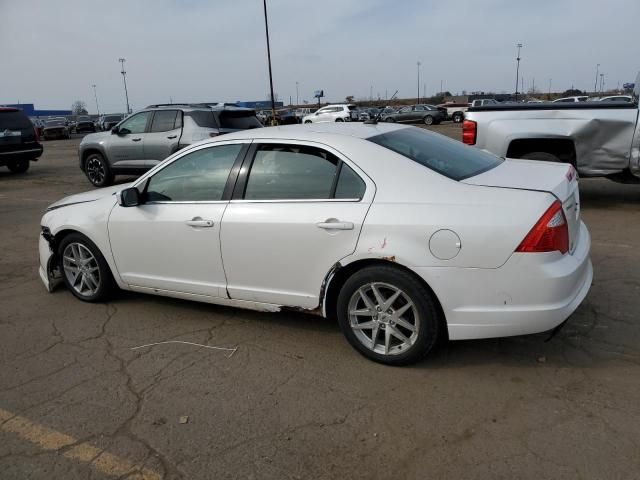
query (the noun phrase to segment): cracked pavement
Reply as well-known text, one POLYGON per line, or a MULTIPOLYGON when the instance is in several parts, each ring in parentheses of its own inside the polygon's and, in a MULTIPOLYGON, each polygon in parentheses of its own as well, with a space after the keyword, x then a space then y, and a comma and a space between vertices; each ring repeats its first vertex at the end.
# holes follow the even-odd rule
MULTIPOLYGON (((0 218, 3 252, 0 261, 0 413, 0 466, 2 479, 80 479, 127 478, 200 479, 460 478, 464 479, 637 478, 640 471, 640 266, 640 185, 621 185, 601 179, 581 180, 582 215, 593 237, 594 284, 586 300, 558 335, 546 343, 547 335, 449 343, 415 367, 389 368, 365 360, 348 345, 334 322, 302 313, 261 313, 122 292, 109 304, 82 304, 62 287, 49 295, 36 273, 39 220, 45 206, 63 196, 92 188, 77 166, 77 139, 45 142, 45 154, 25 176, 0 171, 0 218), (136 346, 170 339, 239 349, 229 359, 224 352, 175 343, 130 350, 136 346)), ((459 139, 459 127, 447 124, 432 128, 459 139)))

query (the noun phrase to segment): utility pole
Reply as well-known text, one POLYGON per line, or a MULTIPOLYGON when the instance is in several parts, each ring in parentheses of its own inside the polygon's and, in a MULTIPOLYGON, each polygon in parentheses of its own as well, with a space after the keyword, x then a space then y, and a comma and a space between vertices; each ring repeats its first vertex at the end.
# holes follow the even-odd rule
POLYGON ((124 64, 126 60, 125 58, 119 58, 119 62, 121 63, 121 73, 123 77, 123 81, 124 85, 126 102, 126 112, 128 116, 131 113, 129 105, 128 94, 126 82, 126 72, 124 66, 124 64))
POLYGON ((599 63, 597 64, 596 73, 594 87, 594 95, 597 94, 597 88, 599 72, 599 68, 600 64, 599 63))
POLYGON ((96 104, 97 114, 99 118, 100 114, 98 102, 96 88, 96 84, 93 84, 92 86, 94 91, 94 95, 96 104))
POLYGON ((426 98, 427 97, 426 92, 426 83, 423 83, 423 98, 426 98))
POLYGON ((420 101, 420 67, 421 63, 419 60, 417 63, 417 102, 419 105, 420 101))
POLYGON ((550 77, 549 81, 548 98, 549 101, 551 97, 551 90, 552 80, 550 77))
POLYGON ((440 94, 443 94, 443 80, 441 80, 440 83, 440 94))
POLYGON ((264 11, 265 27, 267 48, 268 60, 269 75, 270 87, 271 105, 272 115, 272 125, 275 124, 276 119, 275 108, 274 96, 272 74, 272 70, 270 54, 270 50, 269 35, 268 24, 267 9, 266 0, 263 0, 264 11))
POLYGON ((519 43, 515 46, 517 46, 517 56, 516 60, 517 60, 516 81, 515 96, 515 100, 517 103, 518 97, 518 90, 519 70, 519 66, 521 58, 520 56, 520 52, 523 45, 522 43, 519 43))
POLYGON ((299 83, 300 82, 296 81, 296 105, 299 105, 299 83))
POLYGON ((600 75, 600 93, 601 95, 603 91, 604 81, 604 75, 602 72, 600 75))
POLYGON ((372 85, 370 85, 370 95, 369 100, 371 101, 373 100, 372 85))

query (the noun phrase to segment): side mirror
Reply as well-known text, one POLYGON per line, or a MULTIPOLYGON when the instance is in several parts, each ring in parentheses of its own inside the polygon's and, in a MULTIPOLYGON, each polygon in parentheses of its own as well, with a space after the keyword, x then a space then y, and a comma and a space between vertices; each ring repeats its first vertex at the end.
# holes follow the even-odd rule
POLYGON ((123 190, 118 193, 118 202, 120 206, 127 207, 132 207, 140 205, 141 201, 141 197, 140 193, 136 187, 130 187, 123 190))
POLYGON ((111 130, 112 135, 113 134, 118 134, 119 132, 119 130, 118 126, 114 126, 111 130))

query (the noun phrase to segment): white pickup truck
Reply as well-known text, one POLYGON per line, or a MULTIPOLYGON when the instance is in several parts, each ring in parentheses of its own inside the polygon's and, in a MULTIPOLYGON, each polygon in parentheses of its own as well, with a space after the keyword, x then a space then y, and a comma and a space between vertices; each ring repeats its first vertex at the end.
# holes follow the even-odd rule
POLYGON ((511 103, 469 108, 463 121, 463 142, 488 151, 502 157, 571 163, 583 177, 606 177, 622 183, 640 183, 640 128, 638 124, 638 95, 640 91, 640 74, 635 84, 634 101, 630 103, 610 102, 548 103, 522 104, 511 103))

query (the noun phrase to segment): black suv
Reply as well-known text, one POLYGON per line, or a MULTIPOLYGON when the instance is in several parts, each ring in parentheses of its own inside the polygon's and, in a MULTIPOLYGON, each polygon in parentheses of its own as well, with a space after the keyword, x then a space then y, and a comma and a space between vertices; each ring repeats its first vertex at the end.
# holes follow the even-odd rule
POLYGON ((79 155, 80 167, 94 186, 103 187, 113 183, 115 175, 137 175, 150 169, 180 149, 195 142, 226 133, 242 130, 262 127, 254 110, 232 106, 204 104, 162 104, 151 105, 121 121, 109 131, 86 135, 79 145, 79 155))
POLYGON ((34 126, 26 115, 20 110, 16 108, 6 107, 0 107, 0 166, 7 166, 11 172, 18 173, 22 173, 27 171, 30 165, 29 161, 36 161, 41 156, 43 149, 34 126))

